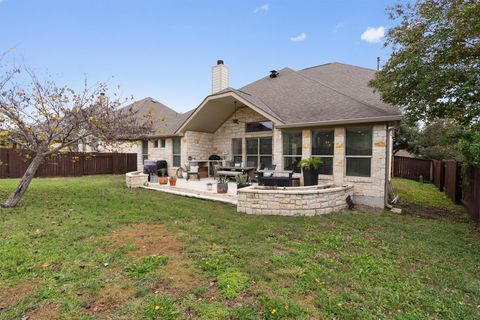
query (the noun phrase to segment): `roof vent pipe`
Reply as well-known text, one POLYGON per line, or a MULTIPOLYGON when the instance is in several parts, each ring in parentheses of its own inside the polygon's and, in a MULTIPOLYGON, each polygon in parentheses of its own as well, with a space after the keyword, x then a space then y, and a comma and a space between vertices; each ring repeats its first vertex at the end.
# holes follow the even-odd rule
POLYGON ((274 70, 271 70, 270 73, 270 78, 275 78, 279 75, 278 71, 274 70))

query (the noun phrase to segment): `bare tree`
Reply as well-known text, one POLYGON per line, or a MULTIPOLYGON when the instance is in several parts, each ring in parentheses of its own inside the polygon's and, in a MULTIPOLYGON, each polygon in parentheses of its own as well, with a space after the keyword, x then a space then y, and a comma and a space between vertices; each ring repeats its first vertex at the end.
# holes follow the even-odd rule
POLYGON ((86 80, 82 89, 78 92, 70 88, 58 86, 51 80, 42 81, 37 78, 34 73, 25 68, 17 68, 0 76, 0 139, 7 141, 32 154, 32 160, 17 187, 2 205, 7 208, 13 207, 21 200, 41 163, 46 157, 67 149, 81 140, 92 138, 100 140, 106 143, 114 143, 122 139, 145 136, 151 130, 151 120, 147 117, 139 117, 132 108, 122 108, 123 103, 115 94, 113 99, 109 99, 106 94, 108 88, 103 84, 99 84, 89 87, 86 80), (14 82, 16 75, 26 75, 28 85, 19 85, 14 82))

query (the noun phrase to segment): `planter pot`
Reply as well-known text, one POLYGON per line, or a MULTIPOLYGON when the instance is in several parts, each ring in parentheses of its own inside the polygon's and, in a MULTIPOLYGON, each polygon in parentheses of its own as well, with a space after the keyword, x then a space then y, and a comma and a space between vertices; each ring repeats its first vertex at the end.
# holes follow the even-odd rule
POLYGON ((227 193, 228 191, 228 184, 218 183, 217 186, 217 193, 227 193))
POLYGON ((168 177, 160 176, 159 179, 159 184, 167 184, 168 182, 168 177))
POLYGON ((242 183, 238 183, 237 186, 237 190, 243 188, 251 186, 251 184, 249 183, 244 183, 246 184, 242 183))
POLYGON ((176 178, 175 180, 169 179, 169 182, 170 186, 176 186, 176 178))
POLYGON ((303 169, 303 174, 304 186, 311 186, 318 185, 318 178, 319 170, 317 169, 303 169))

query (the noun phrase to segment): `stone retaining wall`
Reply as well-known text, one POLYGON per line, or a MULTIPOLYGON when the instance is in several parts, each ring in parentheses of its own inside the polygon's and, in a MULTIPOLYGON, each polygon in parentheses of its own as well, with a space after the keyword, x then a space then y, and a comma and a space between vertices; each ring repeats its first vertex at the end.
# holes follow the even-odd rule
POLYGON ((347 208, 346 198, 350 195, 353 200, 353 185, 346 185, 339 187, 335 187, 331 185, 326 185, 322 186, 298 187, 270 189, 263 187, 254 186, 240 189, 238 192, 238 199, 237 212, 260 215, 306 216, 313 216, 342 210, 347 208))

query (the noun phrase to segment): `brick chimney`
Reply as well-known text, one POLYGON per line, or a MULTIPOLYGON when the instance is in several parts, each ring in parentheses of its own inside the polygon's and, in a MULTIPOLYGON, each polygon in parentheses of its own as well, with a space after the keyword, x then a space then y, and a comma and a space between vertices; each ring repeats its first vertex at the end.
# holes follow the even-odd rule
POLYGON ((229 71, 227 66, 225 66, 223 60, 217 60, 217 65, 213 66, 212 69, 212 94, 216 93, 228 87, 229 87, 229 71))

